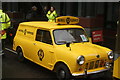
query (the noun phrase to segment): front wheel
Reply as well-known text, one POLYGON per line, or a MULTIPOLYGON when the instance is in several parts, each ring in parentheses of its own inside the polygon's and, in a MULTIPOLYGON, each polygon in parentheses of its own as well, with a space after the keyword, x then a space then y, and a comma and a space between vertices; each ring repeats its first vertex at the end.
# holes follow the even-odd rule
POLYGON ((56 70, 57 78, 60 80, 70 80, 71 76, 70 72, 66 65, 61 64, 57 66, 56 70))

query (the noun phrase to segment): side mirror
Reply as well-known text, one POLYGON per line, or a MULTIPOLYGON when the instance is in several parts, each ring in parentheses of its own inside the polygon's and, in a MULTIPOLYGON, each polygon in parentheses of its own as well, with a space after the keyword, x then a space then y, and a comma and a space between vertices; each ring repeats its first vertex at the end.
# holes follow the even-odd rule
POLYGON ((70 43, 66 43, 66 47, 70 47, 70 43))

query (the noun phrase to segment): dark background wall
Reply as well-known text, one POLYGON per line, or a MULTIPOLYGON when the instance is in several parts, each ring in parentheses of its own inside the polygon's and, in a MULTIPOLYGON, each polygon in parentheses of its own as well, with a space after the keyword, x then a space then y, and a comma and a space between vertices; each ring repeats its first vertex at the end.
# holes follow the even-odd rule
POLYGON ((108 41, 110 39, 115 39, 115 37, 117 30, 117 24, 118 16, 119 12, 118 11, 119 3, 117 2, 3 2, 2 5, 3 10, 7 13, 8 13, 12 21, 12 26, 18 26, 19 23, 25 21, 25 17, 27 13, 31 8, 33 5, 37 6, 40 12, 40 15, 47 15, 44 12, 44 7, 47 6, 50 8, 50 6, 54 6, 56 9, 58 16, 67 16, 67 15, 79 17, 81 21, 80 20, 80 25, 84 26, 82 27, 90 28, 87 30, 92 30, 99 28, 103 30, 104 40, 105 41, 107 37, 108 41))

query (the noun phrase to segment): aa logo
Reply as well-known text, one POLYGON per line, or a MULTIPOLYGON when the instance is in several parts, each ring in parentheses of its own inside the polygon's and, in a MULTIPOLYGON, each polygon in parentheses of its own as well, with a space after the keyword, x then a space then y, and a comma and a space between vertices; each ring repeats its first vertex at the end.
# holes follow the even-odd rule
POLYGON ((68 25, 70 22, 70 18, 67 18, 66 21, 68 25))
POLYGON ((38 52, 38 56, 40 60, 41 61, 42 61, 44 57, 44 53, 42 49, 41 48, 38 52))

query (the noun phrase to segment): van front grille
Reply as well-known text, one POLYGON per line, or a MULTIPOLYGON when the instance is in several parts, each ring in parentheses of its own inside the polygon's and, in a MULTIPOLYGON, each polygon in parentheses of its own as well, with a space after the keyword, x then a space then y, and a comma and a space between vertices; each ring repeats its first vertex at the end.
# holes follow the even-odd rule
POLYGON ((105 60, 95 60, 97 61, 93 61, 86 63, 85 69, 86 68, 88 70, 97 68, 102 67, 106 66, 105 65, 105 60))

